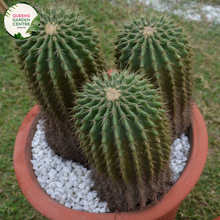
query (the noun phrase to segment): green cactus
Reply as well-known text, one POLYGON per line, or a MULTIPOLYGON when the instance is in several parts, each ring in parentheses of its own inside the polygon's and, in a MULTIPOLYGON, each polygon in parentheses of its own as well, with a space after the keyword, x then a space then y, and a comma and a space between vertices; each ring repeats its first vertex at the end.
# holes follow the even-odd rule
POLYGON ((40 24, 39 28, 34 35, 27 39, 15 41, 17 46, 18 52, 19 63, 24 70, 27 81, 33 94, 45 111, 54 117, 62 121, 64 117, 68 119, 70 110, 74 105, 74 101, 76 97, 76 91, 81 89, 81 85, 88 80, 94 75, 97 75, 98 71, 106 68, 100 51, 98 37, 90 26, 90 24, 79 11, 70 9, 66 6, 58 6, 60 7, 49 6, 48 8, 39 10, 40 20, 40 24))
POLYGON ((169 17, 158 12, 154 12, 150 11, 145 15, 138 18, 129 20, 127 23, 122 29, 115 43, 115 54, 117 67, 120 69, 129 69, 135 72, 144 73, 148 80, 163 92, 170 115, 171 122, 173 130, 173 137, 178 137, 185 131, 190 122, 191 117, 190 115, 192 92, 191 56, 191 46, 188 41, 186 34, 183 33, 183 28, 179 27, 175 20, 170 15, 169 17))
POLYGON ((45 131, 46 139, 49 145, 56 153, 64 158, 80 162, 84 165, 88 162, 82 154, 79 148, 79 144, 72 129, 72 123, 70 120, 70 111, 74 106, 74 102, 76 98, 77 91, 81 89, 81 85, 91 78, 93 75, 97 75, 99 71, 105 69, 105 64, 100 51, 98 37, 94 32, 89 23, 80 12, 67 6, 63 6, 55 7, 52 5, 44 9, 39 9, 40 23, 39 29, 36 28, 38 16, 32 24, 29 31, 35 31, 34 35, 27 39, 19 40, 15 41, 18 51, 18 61, 25 73, 26 79, 35 98, 41 106, 43 116, 45 120, 45 131))
POLYGON ((142 76, 131 74, 127 71, 118 72, 114 71, 109 79, 106 73, 103 74, 103 81, 96 77, 93 78, 93 83, 87 83, 83 88, 83 92, 78 93, 77 105, 74 107, 75 115, 75 125, 78 129, 78 135, 83 150, 90 163, 94 166, 97 171, 117 184, 123 183, 129 189, 127 193, 127 202, 130 209, 134 209, 135 204, 132 203, 130 192, 138 188, 138 196, 141 207, 145 206, 147 194, 149 197, 149 189, 155 188, 155 181, 159 181, 158 177, 168 163, 171 141, 170 143, 169 124, 161 99, 156 90, 152 89, 152 85, 147 83, 146 79, 141 80, 142 76))

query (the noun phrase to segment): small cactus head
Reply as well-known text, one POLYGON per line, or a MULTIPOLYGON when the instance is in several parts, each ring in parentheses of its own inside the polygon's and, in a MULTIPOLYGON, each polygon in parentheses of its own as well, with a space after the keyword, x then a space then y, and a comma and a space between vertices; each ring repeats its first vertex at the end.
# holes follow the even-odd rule
POLYGON ((163 93, 163 97, 167 105, 169 111, 173 133, 173 137, 178 137, 184 132, 191 121, 190 111, 191 107, 192 87, 191 58, 192 57, 191 46, 183 29, 178 24, 174 18, 158 12, 151 11, 139 17, 131 19, 123 26, 115 42, 115 55, 116 59, 115 62, 117 65, 118 69, 128 69, 134 72, 143 73, 155 87, 160 89, 163 93))
POLYGON ((75 125, 78 129, 78 135, 81 142, 82 149, 89 161, 95 168, 98 172, 108 178, 122 189, 125 185, 127 187, 126 200, 130 207, 134 208, 136 199, 132 201, 130 198, 135 196, 132 192, 138 190, 138 198, 144 203, 152 191, 150 189, 158 189, 158 182, 164 186, 164 179, 163 174, 168 165, 170 148, 171 143, 169 125, 165 110, 164 110, 161 98, 151 84, 148 84, 146 79, 142 79, 141 75, 136 76, 126 71, 113 71, 110 78, 107 73, 103 73, 103 80, 93 76, 93 82, 83 86, 83 91, 78 93, 78 97, 74 111, 75 125))

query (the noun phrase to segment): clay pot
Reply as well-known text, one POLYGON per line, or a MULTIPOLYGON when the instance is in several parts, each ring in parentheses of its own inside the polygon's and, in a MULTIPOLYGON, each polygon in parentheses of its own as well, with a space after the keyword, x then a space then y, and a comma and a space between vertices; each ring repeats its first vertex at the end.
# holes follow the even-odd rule
POLYGON ((151 220, 163 220, 168 219, 170 220, 175 219, 176 214, 181 203, 194 187, 200 176, 204 167, 206 160, 208 148, 208 141, 207 130, 203 118, 196 105, 193 103, 192 118, 193 117, 190 135, 191 149, 188 162, 185 169, 177 182, 173 185, 168 193, 163 197, 165 198, 155 206, 144 211, 133 212, 129 213, 108 213, 104 214, 96 213, 90 213, 72 210, 60 204, 51 198, 41 187, 37 180, 32 167, 31 161, 31 142, 36 130, 36 126, 39 118, 39 107, 36 105, 32 108, 25 118, 18 132, 14 148, 14 165, 16 177, 20 187, 23 193, 32 206, 43 215, 49 219, 58 220, 115 220, 119 219, 130 220, 142 220, 146 219, 151 220))

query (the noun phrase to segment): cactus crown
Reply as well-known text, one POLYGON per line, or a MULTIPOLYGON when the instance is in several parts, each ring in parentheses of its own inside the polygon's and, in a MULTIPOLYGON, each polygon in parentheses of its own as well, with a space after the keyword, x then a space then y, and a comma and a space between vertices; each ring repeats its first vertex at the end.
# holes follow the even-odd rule
POLYGON ((146 186, 153 187, 153 182, 158 176, 168 162, 170 149, 169 126, 161 99, 156 90, 152 89, 152 85, 147 83, 146 79, 141 80, 142 76, 135 76, 135 74, 131 74, 127 71, 118 72, 114 71, 109 79, 106 73, 103 74, 103 81, 96 77, 93 78, 93 83, 88 83, 83 86, 83 92, 78 93, 77 105, 73 108, 76 112, 74 118, 76 119, 75 124, 78 130, 82 148, 86 155, 90 163, 94 165, 99 172, 108 177, 113 181, 120 183, 121 181, 125 183, 127 187, 138 187, 140 197, 146 197, 146 186))
POLYGON ((74 106, 74 100, 76 97, 76 91, 81 89, 81 85, 93 75, 97 74, 99 70, 105 69, 105 65, 100 51, 98 37, 94 32, 89 23, 82 14, 81 12, 67 8, 67 6, 58 7, 49 6, 48 8, 39 10, 41 22, 39 29, 33 36, 27 39, 20 40, 16 40, 18 51, 19 64, 21 64, 21 69, 25 69, 25 75, 28 83, 35 97, 38 101, 40 105, 55 117, 60 118, 65 115, 68 119, 69 110, 74 106))
POLYGON ((134 72, 144 73, 151 83, 163 92, 171 118, 171 122, 173 129, 174 136, 179 136, 186 128, 190 122, 190 104, 192 93, 191 55, 192 57, 191 47, 186 36, 183 32, 183 28, 180 28, 172 17, 169 17, 158 12, 149 11, 145 16, 129 20, 118 35, 115 50, 116 63, 119 69, 124 69, 128 68, 134 72))

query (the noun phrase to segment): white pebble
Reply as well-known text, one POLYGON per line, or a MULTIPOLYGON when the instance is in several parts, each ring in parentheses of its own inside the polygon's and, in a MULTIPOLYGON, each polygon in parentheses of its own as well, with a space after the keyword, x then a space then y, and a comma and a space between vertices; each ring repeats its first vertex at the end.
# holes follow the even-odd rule
POLYGON ((75 206, 74 209, 79 211, 83 211, 83 207, 79 205, 77 206, 75 206))
POLYGON ((93 193, 89 192, 87 195, 87 200, 90 201, 94 199, 93 193))
POLYGON ((182 162, 182 160, 177 159, 175 160, 176 164, 181 164, 182 162))
POLYGON ((69 203, 65 203, 65 206, 69 208, 71 208, 71 205, 69 203))
POLYGON ((78 191, 77 196, 78 194, 78 198, 83 198, 83 196, 81 192, 82 191, 78 191))
POLYGON ((63 186, 61 182, 56 182, 57 187, 60 188, 63 186))
POLYGON ((86 186, 85 182, 82 182, 79 186, 80 189, 84 189, 86 186))
POLYGON ((100 211, 100 213, 105 213, 106 211, 105 207, 104 209, 103 207, 100 211))
POLYGON ((66 166, 64 167, 63 168, 64 173, 70 173, 71 169, 72 168, 66 166))
POLYGON ((88 206, 84 206, 83 208, 83 212, 84 211, 88 212, 89 211, 89 207, 88 206))
POLYGON ((64 200, 60 199, 62 200, 59 200, 59 203, 63 205, 64 205, 65 201, 64 203, 64 200))
POLYGON ((60 193, 63 194, 64 192, 65 191, 61 188, 56 188, 55 190, 60 193))
POLYGON ((67 182, 66 185, 66 187, 70 189, 72 186, 73 185, 72 182, 67 182))
POLYGON ((88 206, 88 201, 84 200, 83 201, 84 206, 88 206))
POLYGON ((59 165, 57 165, 56 168, 56 169, 58 172, 63 168, 59 165))

